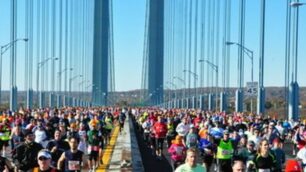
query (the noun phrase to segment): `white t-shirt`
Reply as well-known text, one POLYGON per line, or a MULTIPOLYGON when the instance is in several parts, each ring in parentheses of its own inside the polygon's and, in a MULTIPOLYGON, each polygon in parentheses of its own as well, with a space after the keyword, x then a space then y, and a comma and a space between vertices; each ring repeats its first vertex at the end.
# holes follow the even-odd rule
POLYGON ((284 132, 284 128, 281 126, 277 125, 275 128, 277 129, 280 134, 283 134, 284 132))
POLYGON ((176 128, 176 133, 177 131, 178 135, 182 136, 186 136, 188 134, 190 127, 190 125, 188 124, 185 125, 182 121, 176 128))
POLYGON ((35 142, 38 143, 42 144, 42 143, 47 137, 46 132, 43 130, 41 130, 37 129, 34 134, 35 136, 35 142))
MULTIPOLYGON (((304 147, 298 151, 297 156, 298 159, 301 159, 303 164, 306 164, 306 148, 304 147)), ((305 169, 304 170, 305 172, 305 169)))

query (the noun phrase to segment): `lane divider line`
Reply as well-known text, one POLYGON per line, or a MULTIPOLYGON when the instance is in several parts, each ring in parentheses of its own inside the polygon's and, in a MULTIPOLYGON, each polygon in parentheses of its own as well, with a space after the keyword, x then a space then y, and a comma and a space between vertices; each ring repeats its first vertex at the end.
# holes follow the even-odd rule
POLYGON ((119 126, 117 126, 115 127, 110 140, 110 144, 103 150, 104 152, 102 159, 103 160, 103 164, 99 166, 97 170, 95 171, 98 172, 106 172, 108 170, 110 163, 112 155, 113 154, 116 143, 119 133, 119 126))

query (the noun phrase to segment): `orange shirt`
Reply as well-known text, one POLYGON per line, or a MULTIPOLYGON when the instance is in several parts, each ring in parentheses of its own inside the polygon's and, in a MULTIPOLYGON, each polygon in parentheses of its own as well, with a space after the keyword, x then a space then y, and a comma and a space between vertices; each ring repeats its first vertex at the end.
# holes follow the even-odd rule
POLYGON ((199 132, 198 134, 200 137, 201 138, 207 138, 208 130, 209 129, 206 129, 202 128, 199 132))

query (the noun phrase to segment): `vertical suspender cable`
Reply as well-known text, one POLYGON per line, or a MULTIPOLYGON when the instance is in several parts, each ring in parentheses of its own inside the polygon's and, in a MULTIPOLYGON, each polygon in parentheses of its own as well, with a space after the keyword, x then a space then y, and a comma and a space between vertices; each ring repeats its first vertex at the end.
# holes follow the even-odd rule
POLYGON ((198 43, 197 45, 198 39, 197 31, 198 27, 198 0, 196 0, 195 7, 195 16, 194 33, 195 31, 194 36, 194 74, 195 72, 194 78, 194 82, 195 96, 197 96, 197 82, 198 76, 196 75, 197 73, 197 65, 198 61, 197 54, 198 43))
POLYGON ((190 1, 189 12, 189 42, 188 40, 189 45, 188 52, 189 50, 188 59, 188 71, 189 69, 188 76, 188 82, 189 98, 191 95, 191 71, 190 73, 191 69, 191 58, 192 58, 191 54, 192 38, 192 1, 190 1))
MULTIPOLYGON (((201 19, 201 53, 200 51, 201 55, 200 54, 201 58, 201 59, 205 59, 205 55, 204 57, 205 51, 205 41, 206 43, 205 38, 206 38, 205 35, 206 27, 205 29, 206 24, 205 20, 206 14, 205 16, 206 10, 206 1, 202 1, 201 19)), ((203 94, 204 92, 203 93, 204 89, 203 91, 204 85, 204 63, 201 63, 200 66, 200 84, 201 90, 200 94, 203 94)))
POLYGON ((289 80, 290 62, 290 46, 291 34, 290 36, 291 30, 290 24, 291 22, 291 6, 287 4, 290 4, 292 0, 287 0, 285 4, 286 6, 287 11, 286 12, 286 36, 285 53, 285 88, 284 86, 285 90, 285 115, 288 116, 288 110, 289 92, 289 80))

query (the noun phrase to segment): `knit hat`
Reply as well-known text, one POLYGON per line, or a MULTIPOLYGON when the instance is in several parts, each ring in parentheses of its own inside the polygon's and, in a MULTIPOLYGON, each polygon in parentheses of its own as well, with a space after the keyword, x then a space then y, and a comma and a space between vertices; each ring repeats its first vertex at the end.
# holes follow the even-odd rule
POLYGON ((172 144, 177 144, 178 145, 183 143, 183 137, 182 137, 178 135, 177 135, 173 141, 172 139, 172 144))

